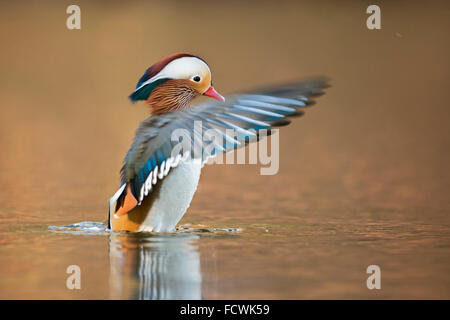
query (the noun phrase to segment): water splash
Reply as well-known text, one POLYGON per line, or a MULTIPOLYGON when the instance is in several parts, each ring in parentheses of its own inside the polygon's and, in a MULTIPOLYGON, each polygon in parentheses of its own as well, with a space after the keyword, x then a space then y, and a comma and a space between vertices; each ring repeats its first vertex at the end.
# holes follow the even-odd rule
MULTIPOLYGON (((108 228, 106 224, 102 222, 82 221, 84 222, 80 222, 61 226, 49 226, 49 230, 50 232, 80 235, 102 235, 122 233, 128 233, 126 232, 114 232, 108 228)), ((243 230, 239 228, 216 228, 205 225, 192 225, 188 223, 183 225, 178 226, 174 232, 170 234, 192 233, 200 234, 209 233, 223 233, 221 232, 232 233, 240 232, 243 230)))
POLYGON ((67 225, 59 226, 49 226, 49 231, 57 233, 62 233, 80 235, 96 235, 109 234, 110 232, 105 223, 100 222, 84 221, 67 225))
POLYGON ((177 227, 175 232, 178 233, 182 233, 186 232, 191 233, 208 233, 227 232, 240 232, 243 230, 239 228, 216 228, 205 225, 192 225, 188 223, 187 224, 181 225, 177 227))

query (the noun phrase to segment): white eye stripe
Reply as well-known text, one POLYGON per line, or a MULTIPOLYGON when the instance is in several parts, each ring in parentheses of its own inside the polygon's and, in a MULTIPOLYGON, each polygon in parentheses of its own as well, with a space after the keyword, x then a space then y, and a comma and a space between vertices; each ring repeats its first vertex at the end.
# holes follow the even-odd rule
POLYGON ((148 84, 160 79, 166 78, 173 79, 192 79, 196 76, 204 75, 202 76, 204 77, 211 72, 210 71, 209 67, 205 62, 198 58, 194 57, 184 57, 174 60, 169 63, 157 74, 148 80, 144 82, 137 88, 133 91, 135 92, 148 84))

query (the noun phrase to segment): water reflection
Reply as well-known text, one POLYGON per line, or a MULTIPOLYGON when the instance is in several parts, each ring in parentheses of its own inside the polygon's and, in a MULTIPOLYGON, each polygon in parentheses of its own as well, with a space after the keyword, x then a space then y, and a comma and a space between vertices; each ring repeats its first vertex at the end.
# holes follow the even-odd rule
POLYGON ((202 278, 199 252, 196 243, 199 236, 194 234, 133 235, 127 234, 121 235, 111 234, 109 243, 110 269, 110 284, 111 290, 110 299, 202 299, 202 278))

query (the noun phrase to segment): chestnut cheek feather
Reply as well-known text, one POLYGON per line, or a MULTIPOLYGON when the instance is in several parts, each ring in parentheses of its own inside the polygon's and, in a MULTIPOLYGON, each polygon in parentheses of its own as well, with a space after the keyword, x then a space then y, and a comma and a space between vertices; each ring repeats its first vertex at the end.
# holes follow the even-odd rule
POLYGON ((169 80, 157 87, 155 89, 150 95, 146 103, 151 107, 151 114, 161 114, 188 107, 190 103, 195 97, 199 95, 198 91, 191 84, 189 80, 169 80))

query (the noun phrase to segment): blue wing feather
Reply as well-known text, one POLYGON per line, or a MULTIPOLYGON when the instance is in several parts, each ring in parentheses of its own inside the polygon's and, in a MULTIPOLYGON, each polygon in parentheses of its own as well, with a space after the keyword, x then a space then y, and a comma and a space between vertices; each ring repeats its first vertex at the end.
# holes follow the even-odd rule
MULTIPOLYGON (((158 167, 158 179, 162 178, 161 170, 163 162, 166 162, 164 173, 168 170, 167 166, 174 167, 173 161, 168 161, 171 156, 172 147, 171 134, 175 128, 187 129, 190 133, 188 137, 194 152, 194 157, 198 156, 194 150, 206 144, 213 143, 211 152, 212 156, 242 147, 250 142, 259 140, 259 135, 254 132, 261 129, 268 129, 289 123, 288 117, 303 114, 299 109, 315 102, 309 98, 322 94, 322 89, 328 87, 326 80, 319 79, 282 87, 269 91, 262 91, 249 94, 233 96, 224 103, 208 103, 184 110, 171 112, 158 116, 152 116, 142 122, 136 135, 134 143, 125 159, 125 164, 122 170, 122 183, 130 182, 132 191, 138 201, 143 198, 142 190, 147 194, 149 185, 144 185, 152 172, 158 167), (202 130, 214 129, 221 135, 222 141, 205 141, 201 133, 197 132, 194 122, 198 120, 202 121, 202 130), (228 135, 226 129, 234 129, 234 135, 228 135)), ((149 75, 145 74, 140 78, 135 90, 129 98, 133 101, 147 99, 152 90, 159 84, 168 79, 161 79, 145 85, 149 75)), ((208 156, 202 148, 201 158, 204 162, 208 156)), ((152 176, 155 181, 157 176, 152 176)))

